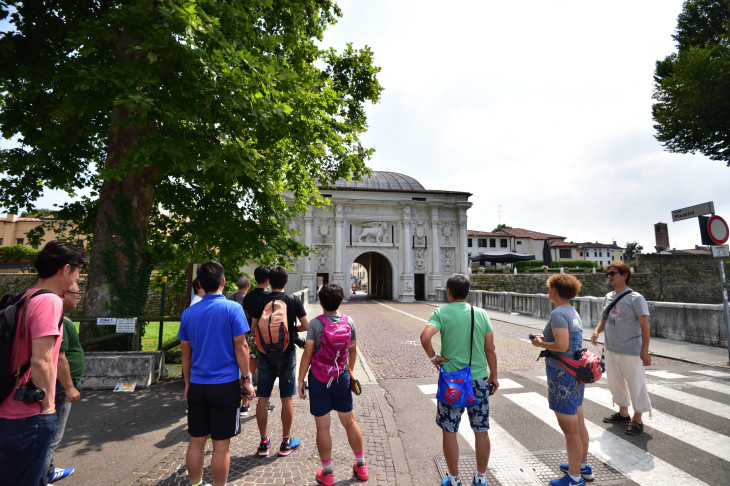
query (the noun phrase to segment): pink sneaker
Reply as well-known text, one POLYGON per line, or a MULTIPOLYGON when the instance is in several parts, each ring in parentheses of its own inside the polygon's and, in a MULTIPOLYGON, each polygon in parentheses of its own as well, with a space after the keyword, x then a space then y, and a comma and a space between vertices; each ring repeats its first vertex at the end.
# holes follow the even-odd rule
POLYGON ((368 472, 367 463, 363 464, 362 466, 358 466, 356 461, 355 461, 353 466, 353 470, 356 475, 358 480, 363 481, 367 481, 369 477, 368 472))
POLYGON ((320 467, 316 474, 316 479, 317 483, 326 486, 334 486, 334 474, 332 473, 328 474, 324 474, 322 466, 320 467))

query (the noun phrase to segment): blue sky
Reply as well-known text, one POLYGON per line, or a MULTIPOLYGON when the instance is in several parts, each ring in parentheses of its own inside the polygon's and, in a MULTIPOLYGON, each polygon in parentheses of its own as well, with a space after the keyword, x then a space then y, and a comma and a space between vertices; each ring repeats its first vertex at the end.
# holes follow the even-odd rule
MULTIPOLYGON (((344 17, 327 32, 323 43, 341 49, 346 42, 372 47, 385 91, 379 104, 367 108, 370 129, 363 137, 363 145, 377 149, 369 165, 372 169, 399 172, 415 177, 428 189, 472 192, 473 207, 468 212, 470 230, 491 230, 499 223, 564 236, 571 241, 640 242, 647 252, 654 247, 653 223, 668 222, 671 247, 688 248, 700 243, 697 220, 671 223, 671 210, 714 200, 716 212, 730 221, 730 203, 727 198, 730 169, 701 155, 670 154, 655 139, 651 112, 654 62, 674 51, 673 35, 682 0, 658 0, 595 2, 580 0, 467 1, 339 0, 344 17)), ((66 197, 51 193, 37 204, 46 208, 66 197)))

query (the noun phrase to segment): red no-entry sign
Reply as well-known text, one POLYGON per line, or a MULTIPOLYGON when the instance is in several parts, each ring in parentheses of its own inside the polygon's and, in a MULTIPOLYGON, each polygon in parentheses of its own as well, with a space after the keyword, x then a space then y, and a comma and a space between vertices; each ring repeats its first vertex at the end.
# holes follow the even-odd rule
POLYGON ((708 233, 712 241, 719 245, 723 244, 728 241, 730 234, 730 229, 726 221, 721 216, 714 215, 709 218, 707 225, 708 233))

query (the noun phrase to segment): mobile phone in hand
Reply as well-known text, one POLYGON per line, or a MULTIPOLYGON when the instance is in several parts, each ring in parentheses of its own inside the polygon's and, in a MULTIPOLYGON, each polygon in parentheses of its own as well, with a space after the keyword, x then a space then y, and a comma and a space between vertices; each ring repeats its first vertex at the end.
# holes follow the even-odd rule
POLYGON ((535 339, 536 336, 534 334, 530 334, 529 333, 528 338, 531 340, 535 339))
POLYGON ((496 386, 492 383, 490 383, 489 386, 489 394, 490 396, 494 394, 496 390, 496 386))

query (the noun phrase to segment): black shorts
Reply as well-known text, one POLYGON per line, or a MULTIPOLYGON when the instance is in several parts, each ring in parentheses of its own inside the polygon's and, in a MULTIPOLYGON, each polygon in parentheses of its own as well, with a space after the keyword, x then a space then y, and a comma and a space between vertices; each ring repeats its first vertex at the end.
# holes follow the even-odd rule
POLYGON ((190 383, 188 391, 188 429, 191 437, 204 437, 210 435, 212 440, 224 440, 238 435, 240 431, 240 423, 241 387, 239 379, 231 382, 222 384, 200 384, 190 383))

